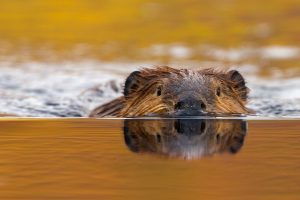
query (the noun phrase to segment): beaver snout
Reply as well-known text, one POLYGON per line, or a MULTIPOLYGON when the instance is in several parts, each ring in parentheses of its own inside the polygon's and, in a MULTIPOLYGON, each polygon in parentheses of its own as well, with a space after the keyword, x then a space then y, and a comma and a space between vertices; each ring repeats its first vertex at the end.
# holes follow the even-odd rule
POLYGON ((175 113, 175 115, 182 115, 189 116, 202 115, 206 113, 206 105, 203 101, 191 96, 187 96, 180 99, 179 100, 175 105, 174 107, 175 113))

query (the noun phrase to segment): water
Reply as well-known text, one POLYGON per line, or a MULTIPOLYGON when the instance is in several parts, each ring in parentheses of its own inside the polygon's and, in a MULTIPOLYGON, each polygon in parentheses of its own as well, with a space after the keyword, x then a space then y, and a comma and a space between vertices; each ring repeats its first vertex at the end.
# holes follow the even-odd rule
POLYGON ((0 141, 1 145, 0 158, 0 199, 154 199, 214 199, 299 199, 300 170, 300 126, 297 120, 283 120, 279 121, 259 120, 205 120, 191 121, 186 119, 156 120, 125 120, 117 119, 113 120, 75 119, 25 119, 21 120, 11 119, 1 119, 0 124, 0 141), (132 136, 138 132, 139 138, 132 136))
MULTIPOLYGON (((157 63, 117 63, 87 60, 78 62, 61 62, 57 63, 37 62, 21 63, 1 62, 0 85, 0 101, 1 113, 6 113, 11 115, 35 117, 75 117, 88 116, 89 112, 98 105, 102 104, 122 95, 124 81, 127 75, 134 70, 144 67, 153 67, 157 63)), ((244 64, 238 67, 232 66, 231 68, 240 70, 245 77, 251 90, 250 95, 249 107, 257 111, 257 116, 270 117, 300 117, 300 77, 288 75, 279 77, 276 73, 268 77, 259 75, 260 69, 257 65, 244 64)), ((193 63, 183 67, 178 64, 170 65, 179 68, 188 68, 197 69, 207 66, 202 63, 193 63)))
POLYGON ((0 8, 0 134, 0 199, 223 199, 299 199, 300 195, 300 147, 299 143, 300 91, 299 5, 296 0, 260 1, 193 1, 181 0, 170 2, 144 0, 125 2, 120 0, 108 1, 29 0, 25 1, 2 1, 0 8), (173 67, 197 69, 205 67, 214 67, 239 70, 245 77, 251 90, 248 107, 257 111, 257 115, 240 118, 130 119, 84 119, 92 109, 121 95, 124 81, 129 73, 142 67, 151 67, 156 65, 168 65, 173 67), (16 118, 3 118, 10 115, 16 118))
POLYGON ((126 3, 120 0, 102 2, 91 0, 82 2, 62 0, 58 3, 48 0, 41 1, 29 0, 25 2, 19 1, 2 2, 0 9, 0 22, 6 26, 0 26, 0 114, 36 117, 73 117, 86 116, 95 107, 121 95, 122 87, 126 75, 140 67, 150 67, 156 65, 167 65, 179 68, 189 68, 216 67, 239 69, 247 79, 248 85, 252 89, 249 106, 257 111, 258 116, 287 117, 300 117, 300 107, 300 66, 299 29, 297 29, 300 20, 297 0, 276 0, 271 5, 263 1, 254 3, 246 1, 232 3, 226 0, 220 1, 194 1, 180 0, 172 2, 149 1, 145 0, 126 3))

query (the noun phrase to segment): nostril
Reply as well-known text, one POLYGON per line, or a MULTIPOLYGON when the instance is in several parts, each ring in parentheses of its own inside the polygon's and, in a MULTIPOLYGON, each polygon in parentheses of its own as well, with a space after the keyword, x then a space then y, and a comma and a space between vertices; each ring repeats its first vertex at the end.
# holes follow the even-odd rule
POLYGON ((176 103, 174 107, 176 111, 177 110, 184 108, 183 107, 183 103, 184 102, 180 101, 176 103))
POLYGON ((204 102, 202 101, 198 102, 200 101, 196 102, 198 101, 191 102, 193 101, 189 102, 180 101, 178 102, 174 105, 174 108, 175 110, 179 110, 187 108, 199 108, 199 102, 200 104, 200 108, 204 111, 206 110, 206 106, 204 102))
POLYGON ((206 109, 206 105, 202 102, 200 105, 202 110, 205 110, 206 109))

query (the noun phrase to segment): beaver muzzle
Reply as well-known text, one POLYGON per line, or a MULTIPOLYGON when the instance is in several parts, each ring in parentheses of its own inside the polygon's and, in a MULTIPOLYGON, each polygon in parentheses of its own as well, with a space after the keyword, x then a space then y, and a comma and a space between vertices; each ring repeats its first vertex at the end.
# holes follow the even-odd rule
POLYGON ((203 101, 196 98, 197 97, 190 96, 186 96, 184 97, 179 99, 179 101, 175 104, 174 111, 174 115, 177 116, 199 116, 207 114, 206 110, 206 106, 204 102, 203 101))

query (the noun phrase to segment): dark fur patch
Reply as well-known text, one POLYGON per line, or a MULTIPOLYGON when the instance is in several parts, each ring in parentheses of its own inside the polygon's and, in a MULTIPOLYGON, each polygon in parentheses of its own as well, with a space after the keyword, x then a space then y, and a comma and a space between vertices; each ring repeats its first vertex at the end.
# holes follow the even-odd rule
POLYGON ((228 72, 229 78, 233 83, 234 85, 233 87, 238 91, 240 96, 243 101, 247 100, 248 96, 248 88, 246 87, 246 83, 244 78, 243 77, 239 72, 235 70, 232 70, 228 72))
POLYGON ((139 71, 135 71, 131 73, 127 78, 125 82, 124 93, 125 98, 127 96, 133 91, 137 90, 139 84, 138 80, 138 76, 139 76, 141 72, 139 71))

